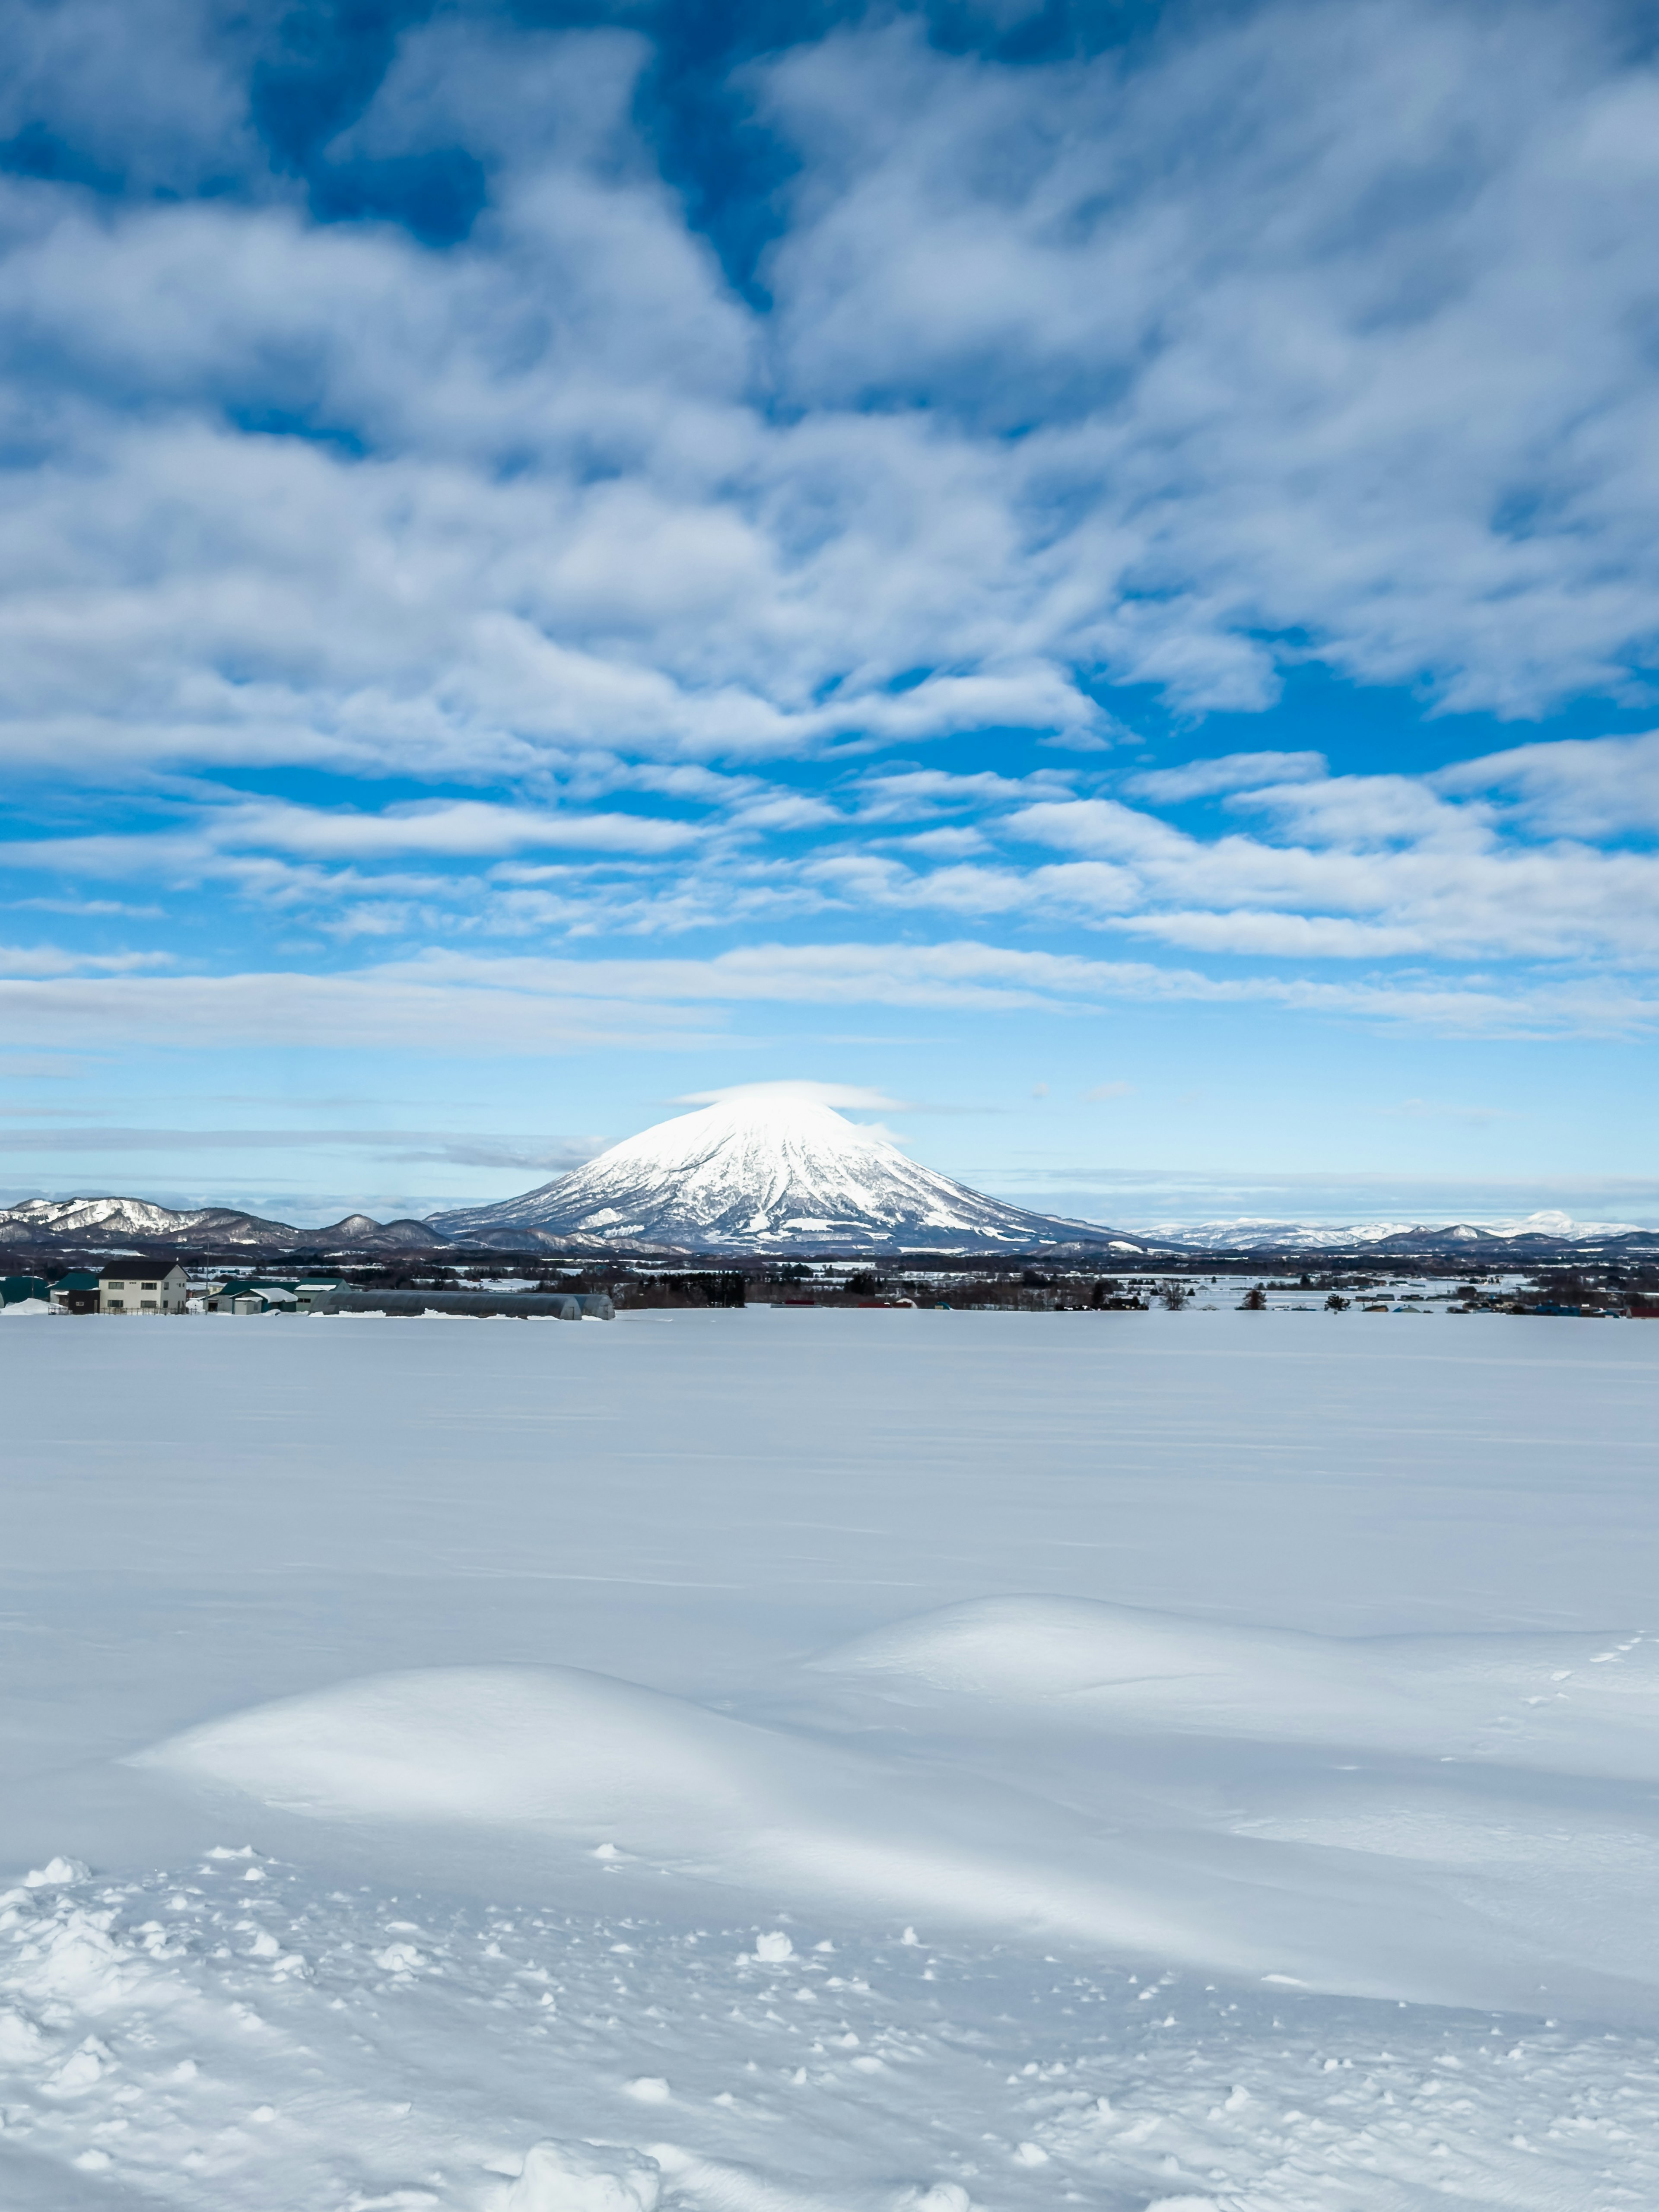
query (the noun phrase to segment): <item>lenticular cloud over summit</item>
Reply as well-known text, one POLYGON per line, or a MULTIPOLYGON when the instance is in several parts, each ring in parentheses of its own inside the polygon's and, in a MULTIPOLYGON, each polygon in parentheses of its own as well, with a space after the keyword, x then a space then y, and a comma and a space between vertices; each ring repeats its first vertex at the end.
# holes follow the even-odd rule
POLYGON ((823 1100, 829 1085, 778 1084, 747 1087, 627 1139, 574 1172, 501 1204, 439 1214, 434 1225, 447 1237, 489 1238, 495 1231, 538 1231, 552 1237, 710 1249, 818 1247, 873 1249, 1018 1248, 1111 1239, 1109 1231, 1006 1205, 909 1160, 881 1133, 849 1123, 823 1100))

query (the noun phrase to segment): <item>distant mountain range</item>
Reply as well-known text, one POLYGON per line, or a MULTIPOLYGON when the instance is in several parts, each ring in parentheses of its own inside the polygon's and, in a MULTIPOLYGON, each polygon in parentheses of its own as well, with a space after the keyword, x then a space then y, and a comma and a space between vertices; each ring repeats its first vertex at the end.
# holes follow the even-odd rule
POLYGON ((1386 1220, 1342 1224, 1303 1224, 1240 1217, 1206 1223, 1158 1224, 1138 1232, 1156 1247, 1191 1251, 1341 1253, 1409 1256, 1468 1256, 1471 1260, 1524 1257, 1576 1248, 1659 1253, 1659 1230, 1620 1223, 1581 1223, 1554 1211, 1481 1224, 1455 1223, 1437 1226, 1386 1220))
POLYGON ((169 1244, 189 1249, 386 1254, 457 1244, 507 1251, 714 1254, 941 1252, 984 1255, 999 1251, 1088 1256, 1104 1267, 1221 1252, 1283 1258, 1466 1259, 1473 1265, 1519 1264, 1565 1252, 1610 1259, 1659 1257, 1659 1231, 1627 1224, 1581 1223, 1553 1212, 1495 1224, 1432 1226, 1385 1220, 1336 1226, 1237 1218, 1197 1224, 1170 1223, 1133 1232, 1028 1210, 988 1197, 913 1161, 878 1133, 799 1097, 750 1093, 654 1126, 572 1172, 513 1200, 383 1224, 361 1212, 311 1229, 231 1208, 173 1209, 140 1198, 110 1196, 27 1200, 0 1211, 0 1242, 100 1250, 134 1244, 169 1244))
POLYGON ((0 1211, 0 1238, 13 1243, 39 1243, 96 1246, 125 1243, 171 1243, 194 1247, 246 1247, 251 1252, 313 1245, 319 1249, 379 1250, 429 1246, 438 1240, 427 1223, 407 1219, 383 1224, 359 1212, 322 1228, 306 1229, 232 1208, 173 1209, 140 1198, 105 1196, 63 1200, 30 1200, 0 1211))

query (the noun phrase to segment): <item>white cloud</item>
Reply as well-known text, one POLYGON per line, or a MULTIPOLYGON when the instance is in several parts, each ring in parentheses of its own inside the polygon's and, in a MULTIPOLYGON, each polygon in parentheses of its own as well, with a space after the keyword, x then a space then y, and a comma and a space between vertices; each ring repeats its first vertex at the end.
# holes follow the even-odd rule
POLYGON ((1279 783, 1233 794, 1225 803, 1230 811, 1264 813, 1276 817, 1281 830, 1317 844, 1339 845, 1354 851, 1380 851, 1392 848, 1435 846, 1474 850, 1489 842, 1490 816, 1482 805, 1449 805, 1421 779, 1403 775, 1373 774, 1303 782, 1279 783))
POLYGON ((67 976, 83 972, 122 975, 172 964, 173 956, 161 951, 126 951, 111 954, 85 952, 52 945, 14 946, 0 945, 0 977, 67 976))
POLYGON ((1186 969, 1023 951, 963 939, 942 944, 752 945, 707 959, 484 958, 451 949, 328 976, 282 972, 207 976, 117 976, 0 981, 0 1016, 18 1044, 340 1046, 520 1056, 591 1050, 682 1050, 738 1044, 725 1011, 745 1004, 942 1007, 991 1013, 1030 1008, 1085 1018, 1115 1002, 1265 1005, 1322 1015, 1468 1034, 1526 1036, 1650 1034, 1659 1024, 1659 999, 1638 988, 1593 982, 1455 983, 1420 975, 1335 982, 1273 975, 1217 978, 1186 969))
MULTIPOLYGON (((1372 776, 1273 787, 1249 796, 1303 842, 1276 843, 1237 833, 1200 840, 1111 799, 1047 801, 1013 812, 1004 825, 1010 836, 1098 858, 1030 872, 1029 896, 1194 949, 1346 957, 1415 952, 1448 960, 1486 957, 1538 960, 1607 957, 1650 964, 1659 953, 1659 856, 1561 842, 1542 847, 1503 838, 1486 806, 1455 805, 1414 779, 1372 776)), ((951 905, 961 911, 964 890, 958 870, 951 905)))
POLYGON ((982 854, 989 848, 986 833, 972 826, 937 828, 896 841, 901 849, 921 855, 930 860, 956 860, 982 854))
POLYGON ((365 1151, 382 1159, 445 1161, 452 1164, 561 1170, 578 1166, 604 1147, 604 1139, 580 1138, 535 1139, 489 1138, 412 1128, 240 1127, 122 1126, 95 1123, 0 1132, 0 1154, 73 1153, 118 1154, 327 1151, 365 1151))
POLYGON ((1562 740, 1512 749, 1446 769, 1427 779, 1433 789, 1452 794, 1481 793, 1514 799, 1514 812, 1522 823, 1538 832, 1586 838, 1613 837, 1659 830, 1659 731, 1636 737, 1582 741, 1562 740))
MULTIPOLYGON (((313 223, 291 179, 192 200, 196 182, 249 156, 246 116, 191 9, 154 0, 144 44, 95 0, 29 16, 11 128, 49 78, 85 127, 77 141, 143 184, 143 199, 0 179, 0 407, 14 459, 0 520, 0 754, 29 776, 137 791, 140 810, 58 816, 10 856, 37 876, 130 881, 211 894, 328 940, 448 950, 308 981, 263 952, 237 977, 145 977, 159 952, 15 953, 15 1016, 35 1035, 230 1036, 267 1041, 473 1039, 489 1051, 672 1042, 747 1000, 1086 1011, 1124 996, 1264 1000, 1339 1018, 1537 1031, 1646 1025, 1645 971, 1659 954, 1659 735, 1511 747, 1433 775, 1329 775, 1318 751, 1243 751, 1108 779, 1095 755, 1127 733, 1100 701, 1117 682, 1160 686, 1177 708, 1255 709, 1274 697, 1279 649, 1454 707, 1524 716, 1595 687, 1629 693, 1659 649, 1659 403, 1644 337, 1659 199, 1659 74, 1579 11, 1527 0, 1500 25, 1473 0, 1272 4, 1187 19, 1121 55, 1013 68, 930 47, 913 22, 865 21, 751 68, 742 87, 799 158, 757 310, 734 291, 635 124, 646 40, 624 33, 517 33, 454 13, 405 33, 392 72, 331 161, 473 144, 491 166, 491 204, 464 246, 428 253, 389 224, 313 223), (876 915, 1018 938, 1012 946, 749 946, 711 960, 483 961, 480 943, 789 931, 830 915, 850 939, 876 915), (1054 748, 1036 775, 870 762, 871 750, 1006 730, 1054 748), (394 804, 249 799, 229 771, 291 764, 397 790, 394 804), (1132 939, 1148 958, 1043 966, 1032 933, 1081 927, 1132 939), (1220 798, 1222 832, 1177 830, 1157 809, 1220 798), (1154 965, 1153 946, 1256 965, 1210 975, 1154 965), (1472 961, 1529 963, 1542 973, 1449 981, 1435 969, 1472 961), (792 781, 757 764, 795 756, 821 764, 792 781), (122 142, 122 52, 140 110, 122 142)), ((52 903, 141 933, 145 915, 67 895, 52 903)))
POLYGON ((559 847, 608 853, 663 854, 697 842, 702 832, 684 821, 622 814, 560 813, 468 800, 419 802, 395 806, 376 814, 264 802, 203 817, 202 827, 209 842, 220 848, 252 847, 295 853, 319 859, 373 858, 409 853, 466 858, 490 857, 530 848, 559 847))
POLYGON ((140 21, 131 0, 79 0, 77 6, 17 9, 7 24, 7 67, 0 81, 0 138, 11 138, 49 112, 64 137, 94 173, 121 178, 139 190, 188 193, 243 165, 252 155, 245 96, 213 50, 217 23, 192 0, 146 0, 140 21))
POLYGON ((1224 912, 1166 912, 1114 917, 1113 927, 1126 933, 1194 951, 1316 959, 1376 959, 1408 953, 1430 954, 1437 949, 1430 934, 1422 928, 1363 922, 1340 916, 1277 913, 1235 909, 1224 912))
POLYGON ((1069 596, 1070 636, 1109 665, 1207 705, 1259 705, 1273 679, 1253 635, 1298 628, 1334 665, 1372 681, 1429 677, 1447 704, 1522 713, 1650 659, 1656 394, 1640 336, 1642 209, 1659 201, 1659 167, 1636 150, 1659 135, 1659 82, 1576 9, 1528 6, 1498 36, 1481 9, 1374 3, 1338 10, 1290 4, 1176 26, 1134 58, 1014 71, 931 55, 908 25, 793 52, 767 76, 772 100, 807 150, 795 222, 773 257, 791 380, 822 405, 933 404, 979 435, 1016 426, 1025 491, 1070 500, 1040 556, 1051 622, 1069 596))
MULTIPOLYGON (((0 404, 28 435, 0 524, 0 699, 9 757, 39 765, 286 761, 415 775, 529 775, 563 749, 599 746, 665 758, 781 755, 1003 726, 1086 747, 1114 728, 1087 689, 1100 678, 1161 685, 1186 704, 1254 708, 1273 697, 1276 634, 1365 681, 1426 681, 1448 705, 1525 714, 1648 665, 1655 650, 1659 408, 1642 335, 1659 184, 1656 80, 1577 9, 1528 5, 1498 35, 1479 7, 1383 0, 1334 10, 1285 3, 1172 29, 1139 54, 1013 69, 930 50, 909 26, 851 28, 751 73, 763 114, 800 155, 786 229, 764 273, 777 305, 770 322, 734 295, 629 120, 645 42, 617 33, 514 35, 451 17, 407 34, 397 68, 335 159, 473 142, 494 164, 493 205, 464 251, 424 253, 388 225, 311 225, 283 193, 91 206, 85 194, 12 179, 0 189, 0 320, 12 369, 0 404)), ((142 40, 106 10, 31 17, 30 39, 78 39, 39 60, 112 124, 112 71, 138 70, 150 173, 185 181, 245 143, 240 107, 204 57, 190 10, 149 9, 142 40)))
POLYGON ((1024 778, 1011 777, 991 771, 965 774, 940 769, 902 766, 868 773, 860 781, 860 820, 867 823, 930 819, 942 814, 983 809, 1001 802, 1028 801, 1038 797, 1070 796, 1070 786, 1062 771, 1040 770, 1024 778))
MULTIPOLYGON (((1036 926, 1106 929, 1190 951, 1304 963, 1396 959, 1652 963, 1659 956, 1659 854, 1559 836, 1537 842, 1537 809, 1611 804, 1620 754, 1583 746, 1543 797, 1513 799, 1536 748, 1467 764, 1452 776, 1343 776, 1271 784, 1231 793, 1227 806, 1261 817, 1265 828, 1197 835, 1116 798, 1077 795, 1051 772, 1022 778, 903 768, 859 779, 854 812, 748 779, 711 777, 681 800, 714 802, 696 818, 450 799, 368 811, 219 798, 174 804, 179 826, 154 831, 17 842, 9 848, 14 866, 63 878, 215 885, 273 914, 302 915, 326 935, 409 941, 465 935, 595 937, 776 927, 784 917, 884 910, 1036 926), (419 856, 454 865, 447 874, 387 864, 419 856), (870 830, 919 821, 935 826, 871 840, 870 830)), ((618 774, 596 763, 585 775, 594 789, 618 774)))
POLYGON ((1237 791, 1255 787, 1322 777, 1328 771, 1324 756, 1316 752, 1257 751, 1235 753, 1196 760, 1176 768, 1139 773, 1127 780, 1125 789, 1158 804, 1177 803, 1188 799, 1237 791))
POLYGON ((533 1055, 592 1049, 678 1049, 719 1040, 692 1012, 660 1004, 607 1003, 588 994, 557 999, 550 993, 461 988, 371 970, 335 975, 287 972, 71 981, 0 981, 0 1003, 9 1032, 19 1041, 172 1048, 255 1046, 408 1049, 441 1054, 533 1055))

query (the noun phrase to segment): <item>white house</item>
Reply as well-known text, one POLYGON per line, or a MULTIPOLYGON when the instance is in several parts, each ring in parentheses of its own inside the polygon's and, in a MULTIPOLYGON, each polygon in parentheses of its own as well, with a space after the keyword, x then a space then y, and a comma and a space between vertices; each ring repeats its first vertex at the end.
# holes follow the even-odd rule
POLYGON ((102 1269, 98 1279, 99 1311, 103 1314, 181 1314, 185 1311, 188 1289, 185 1270, 175 1261, 170 1263, 125 1261, 102 1269))

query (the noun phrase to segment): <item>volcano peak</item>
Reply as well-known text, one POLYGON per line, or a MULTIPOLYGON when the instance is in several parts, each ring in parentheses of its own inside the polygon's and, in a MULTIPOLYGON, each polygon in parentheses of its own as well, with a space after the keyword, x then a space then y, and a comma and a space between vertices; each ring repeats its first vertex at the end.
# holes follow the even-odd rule
POLYGON ((446 1237, 494 1239, 513 1231, 613 1245, 641 1244, 707 1251, 1018 1249, 1082 1243, 1140 1247, 1099 1226, 1036 1213, 988 1197, 911 1160, 880 1131, 849 1122, 819 1095, 830 1087, 780 1084, 745 1087, 626 1139, 576 1170, 512 1200, 434 1215, 434 1224, 446 1237))

